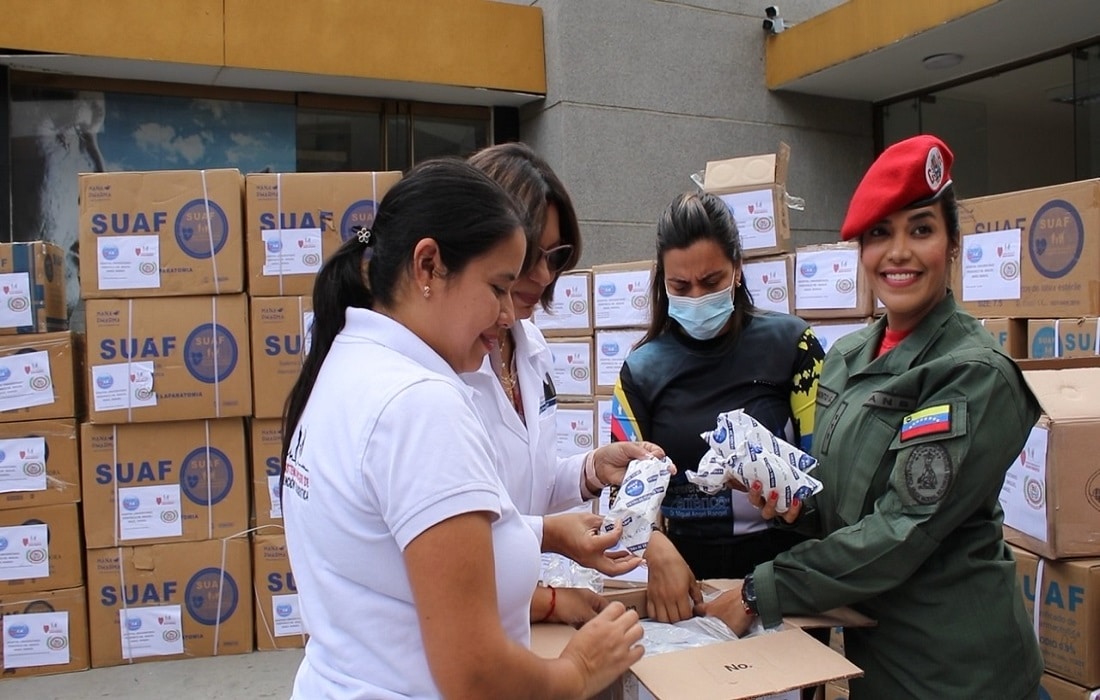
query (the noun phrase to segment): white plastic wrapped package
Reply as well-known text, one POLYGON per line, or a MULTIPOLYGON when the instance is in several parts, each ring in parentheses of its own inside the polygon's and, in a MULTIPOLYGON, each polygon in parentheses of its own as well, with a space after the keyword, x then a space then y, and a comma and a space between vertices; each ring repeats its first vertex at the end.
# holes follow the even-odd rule
POLYGON ((603 532, 613 531, 615 520, 622 520, 623 533, 619 545, 639 557, 644 555, 670 479, 670 462, 665 458, 651 457, 643 460, 634 460, 629 464, 616 499, 601 528, 603 532))
POLYGON ((742 410, 719 414, 715 430, 700 435, 711 447, 700 461, 697 471, 686 473, 687 479, 702 491, 712 495, 728 487, 731 480, 747 488, 754 482, 761 482, 765 494, 777 492, 776 512, 785 514, 796 498, 801 500, 822 490, 822 484, 807 473, 817 465, 816 458, 776 437, 766 428, 742 410))

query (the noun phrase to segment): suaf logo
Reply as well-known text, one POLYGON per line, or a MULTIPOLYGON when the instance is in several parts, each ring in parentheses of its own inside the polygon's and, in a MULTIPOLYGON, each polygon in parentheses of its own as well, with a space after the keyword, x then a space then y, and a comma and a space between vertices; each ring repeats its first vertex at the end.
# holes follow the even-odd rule
POLYGON ((375 201, 370 199, 363 199, 355 202, 348 207, 341 218, 340 231, 342 241, 347 242, 353 235, 357 235, 358 227, 369 228, 373 225, 377 205, 375 201))
POLYGON ((1057 340, 1054 328, 1049 326, 1039 329, 1036 333, 1032 342, 1032 357, 1037 359, 1057 357, 1059 353, 1056 346, 1057 340))
POLYGON ((283 591, 297 592, 296 583, 292 572, 287 571, 285 574, 277 572, 270 573, 267 578, 267 587, 269 592, 274 593, 279 593, 283 591))
POLYGON ((238 359, 238 349, 236 340, 231 332, 220 324, 205 323, 195 328, 186 339, 183 350, 186 368, 194 378, 202 382, 211 384, 227 380, 234 370, 238 359))
POLYGON ((814 277, 817 273, 817 265, 812 262, 808 262, 801 265, 799 269, 800 273, 803 277, 810 278, 814 277))
POLYGON ((599 285, 598 290, 599 295, 605 297, 609 297, 613 296, 616 292, 616 287, 614 283, 603 283, 599 285))
POLYGON ((99 213, 91 215, 91 233, 98 235, 108 233, 120 234, 139 233, 158 233, 167 224, 167 212, 158 211, 150 213, 139 212, 133 214, 126 212, 108 214, 104 213, 99 213))
POLYGON ((14 639, 22 639, 28 636, 30 630, 28 625, 22 624, 14 624, 9 627, 8 636, 14 639))
POLYGON ((644 491, 644 483, 639 479, 632 479, 625 484, 623 489, 626 494, 631 497, 637 497, 644 491))
POLYGON ((199 571, 191 577, 186 587, 184 598, 188 613, 200 624, 211 626, 226 623, 235 612, 239 599, 239 589, 233 577, 226 570, 209 567, 199 571))

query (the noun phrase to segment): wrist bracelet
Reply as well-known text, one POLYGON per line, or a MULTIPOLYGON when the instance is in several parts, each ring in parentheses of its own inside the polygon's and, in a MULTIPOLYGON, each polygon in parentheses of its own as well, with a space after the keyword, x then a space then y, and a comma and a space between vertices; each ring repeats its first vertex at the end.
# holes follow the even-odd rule
POLYGON ((599 479, 595 469, 594 458, 595 451, 591 451, 586 456, 584 464, 585 485, 590 492, 594 494, 600 493, 608 484, 599 479))
POLYGON ((549 608, 544 617, 537 621, 539 623, 547 622, 554 613, 556 605, 556 589, 552 586, 547 586, 547 587, 551 593, 551 599, 549 608))

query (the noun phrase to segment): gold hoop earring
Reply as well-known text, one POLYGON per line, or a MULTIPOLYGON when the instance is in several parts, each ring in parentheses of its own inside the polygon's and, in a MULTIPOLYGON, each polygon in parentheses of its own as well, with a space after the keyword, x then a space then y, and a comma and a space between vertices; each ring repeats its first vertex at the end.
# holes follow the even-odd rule
POLYGON ((429 299, 431 294, 431 290, 430 286, 425 285, 423 288, 423 295, 425 299, 429 299))

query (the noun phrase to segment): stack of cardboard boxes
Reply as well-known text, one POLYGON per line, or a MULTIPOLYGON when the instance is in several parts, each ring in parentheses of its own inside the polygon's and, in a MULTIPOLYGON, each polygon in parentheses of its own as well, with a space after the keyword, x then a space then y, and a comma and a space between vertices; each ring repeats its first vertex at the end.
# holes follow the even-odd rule
POLYGON ((340 173, 250 174, 245 181, 245 219, 251 322, 253 409, 251 425, 253 556, 256 606, 256 645, 261 650, 302 647, 305 639, 282 527, 280 492, 282 431, 280 416, 309 348, 314 277, 321 266, 345 241, 357 235, 357 227, 370 228, 381 197, 402 177, 399 172, 350 172, 340 173))
POLYGON ((161 659, 251 652, 252 648, 251 570, 246 533, 248 525, 248 474, 244 419, 251 411, 247 301, 243 291, 242 178, 236 170, 85 174, 80 176, 81 293, 86 302, 88 421, 81 426, 81 460, 92 667, 161 659))
POLYGON ((1100 314, 1100 179, 959 201, 962 251, 952 286, 963 307, 980 319, 1012 356, 1022 360, 1025 379, 1039 400, 1043 413, 1019 458, 1010 467, 1000 497, 1005 513, 1005 537, 1015 548, 1019 580, 1035 624, 1047 672, 1042 683, 1050 698, 1094 698, 1100 685, 1100 515, 1100 472, 1091 456, 1100 435, 1100 410, 1094 398, 1100 389, 1100 371, 1097 318, 1100 314))
POLYGON ((89 666, 87 612, 79 513, 81 494, 77 444, 77 421, 83 411, 79 365, 83 354, 79 337, 67 332, 62 250, 50 243, 0 244, 0 670, 0 679, 80 670, 89 666))

